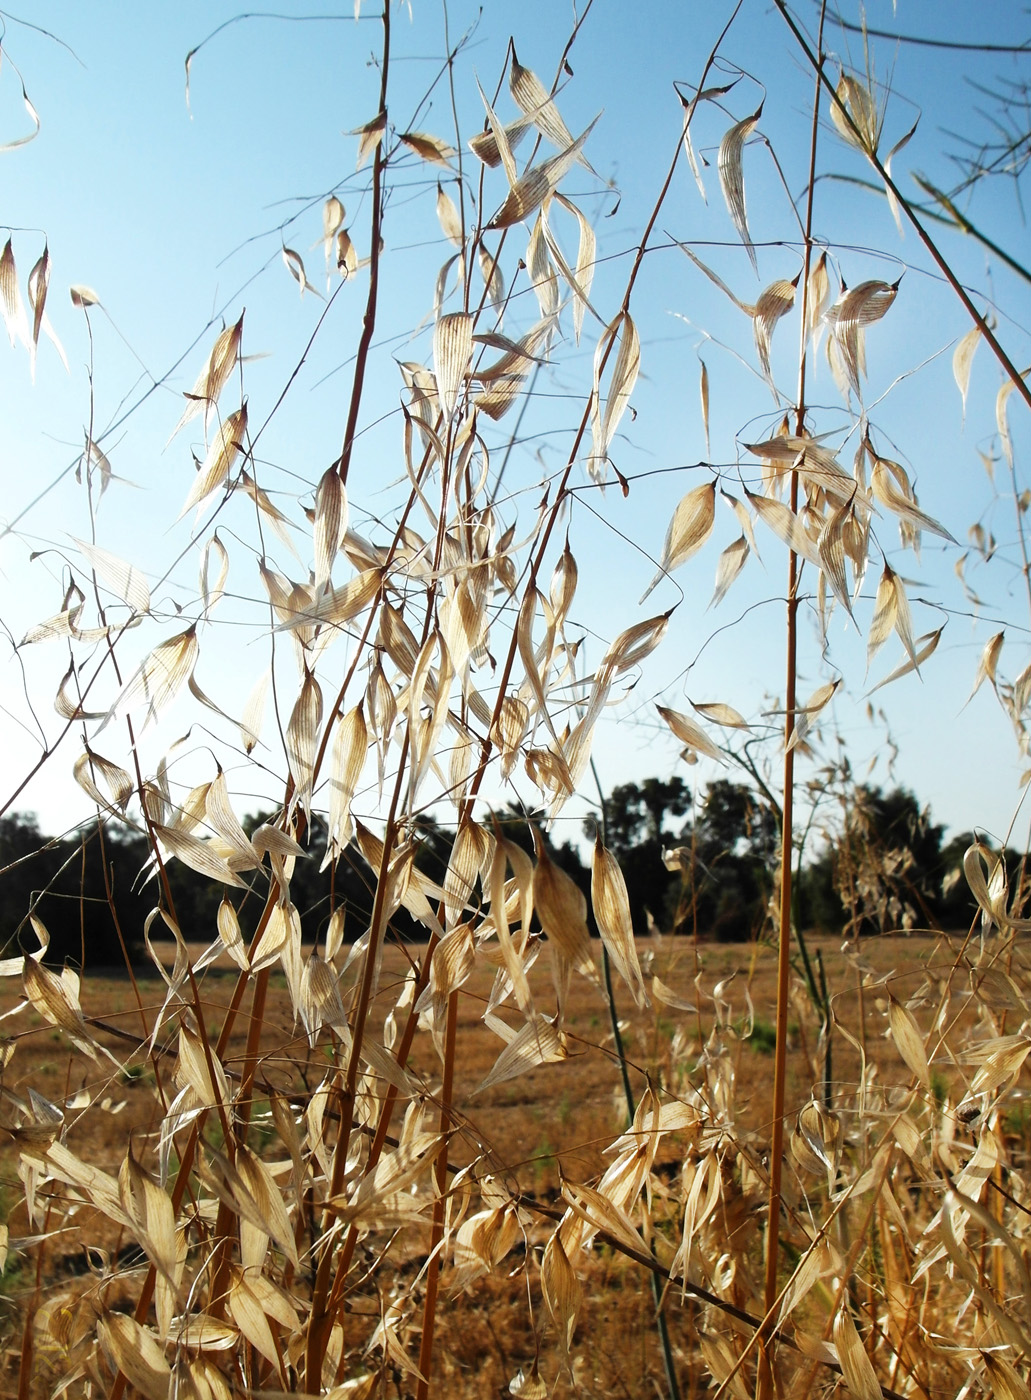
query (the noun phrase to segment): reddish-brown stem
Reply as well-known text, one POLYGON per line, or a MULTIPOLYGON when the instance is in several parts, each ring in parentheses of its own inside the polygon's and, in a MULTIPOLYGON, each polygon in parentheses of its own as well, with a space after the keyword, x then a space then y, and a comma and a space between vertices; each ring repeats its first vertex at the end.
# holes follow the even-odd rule
POLYGON ((447 1146, 451 1125, 451 1108, 453 1093, 458 1007, 458 993, 452 991, 447 1002, 444 1058, 439 1120, 440 1144, 434 1168, 436 1195, 434 1202, 430 1246, 430 1257, 427 1274, 419 1364, 420 1375, 416 1388, 416 1400, 428 1400, 430 1375, 432 1364, 436 1309, 439 1279, 440 1247, 443 1234, 447 1179, 447 1146))
MULTIPOLYGON (((563 503, 572 471, 591 417, 590 399, 584 410, 562 475, 556 491, 554 503, 544 524, 540 541, 530 567, 527 589, 535 588, 538 575, 563 503)), ((498 697, 492 717, 492 722, 484 739, 479 763, 471 781, 468 800, 470 804, 477 794, 484 778, 492 747, 491 734, 498 724, 518 646, 518 639, 514 629, 506 656, 497 691, 498 697)), ((682 136, 678 136, 676 150, 636 252, 621 306, 621 315, 628 311, 633 290, 647 250, 647 244, 671 186, 682 148, 682 136)), ((698 91, 702 89, 722 43, 744 1, 739 0, 709 54, 698 82, 698 91)), ((608 343, 598 373, 603 374, 615 342, 614 336, 608 343)), ((689 124, 694 112, 688 115, 689 124)))
MULTIPOLYGON (((792 549, 789 553, 786 616, 786 639, 785 744, 781 822, 781 855, 776 1010, 776 1033, 764 1289, 764 1314, 770 1316, 777 1296, 784 1128, 792 918, 794 746, 797 670, 798 555, 792 549)), ((802 278, 800 348, 796 411, 796 435, 804 434, 808 327, 808 287, 812 245, 812 223, 822 64, 822 35, 826 3, 820 9, 820 56, 812 116, 809 175, 804 226, 805 246, 802 278)), ((764 1338, 760 1348, 758 1371, 758 1400, 769 1400, 774 1388, 772 1361, 764 1338)), ((790 506, 793 515, 798 514, 799 472, 791 471, 790 506)))
MULTIPOLYGON (((362 399, 368 357, 375 329, 377 310, 381 246, 383 176, 387 160, 385 134, 375 148, 372 178, 372 207, 369 262, 370 278, 366 308, 356 358, 352 390, 338 471, 342 481, 347 483, 359 411, 362 399)), ((379 111, 386 120, 390 45, 390 0, 384 0, 382 14, 383 36, 379 111)))
POLYGON ((1027 406, 1031 409, 1031 390, 958 279, 951 267, 919 219, 912 205, 894 182, 875 152, 867 149, 864 140, 847 109, 838 97, 834 85, 823 70, 822 58, 815 56, 783 0, 775 0, 778 9, 817 76, 817 81, 827 89, 832 102, 862 146, 869 160, 906 215, 923 245, 981 333, 1016 390, 1027 406))
MULTIPOLYGON (((364 966, 351 1024, 352 1041, 343 1088, 339 1089, 341 1122, 338 1138, 334 1148, 333 1174, 328 1194, 339 1194, 343 1187, 343 1174, 349 1148, 360 1056, 372 995, 372 984, 386 920, 386 899, 390 856, 397 828, 396 817, 410 749, 410 733, 406 728, 384 836, 382 860, 377 875, 368 946, 365 951, 364 966)), ((324 1248, 318 1266, 312 1300, 305 1359, 305 1384, 309 1390, 320 1381, 323 1360, 332 1322, 328 1301, 332 1270, 332 1249, 324 1248)))
MULTIPOLYGON (((179 1170, 170 1194, 174 1215, 178 1216, 187 1189, 196 1151, 207 1119, 207 1109, 194 1122, 180 1158, 179 1170)), ((215 1055, 220 1059, 224 1056, 249 980, 249 974, 241 971, 237 978, 230 1004, 226 1011, 219 1037, 215 1047, 215 1055)), ((156 1269, 151 1263, 142 1286, 134 1316, 140 1324, 146 1319, 153 1297, 156 1280, 156 1269)), ((250 952, 252 956, 263 934, 277 897, 277 888, 274 883, 250 944, 250 952)), ((109 1400, 121 1400, 127 1382, 123 1372, 116 1375, 109 1400)))

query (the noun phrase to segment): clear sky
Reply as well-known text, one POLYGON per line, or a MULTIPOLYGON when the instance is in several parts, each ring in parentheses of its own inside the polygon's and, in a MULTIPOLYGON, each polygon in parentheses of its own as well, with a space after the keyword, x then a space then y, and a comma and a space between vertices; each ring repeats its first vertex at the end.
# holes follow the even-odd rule
MULTIPOLYGON (((340 447, 367 283, 364 271, 338 293, 309 349, 326 301, 300 292, 281 256, 284 244, 300 254, 315 289, 328 291, 320 237, 323 200, 337 193, 360 256, 368 256, 369 166, 356 173, 357 129, 377 112, 378 6, 303 4, 229 23, 240 11, 219 2, 142 5, 36 1, 25 17, 48 35, 7 17, 0 74, 0 140, 30 132, 18 72, 41 122, 37 139, 2 154, 4 207, 21 287, 47 241, 52 268, 47 312, 70 366, 41 334, 34 381, 25 347, 0 340, 0 610, 7 640, 0 661, 0 791, 14 791, 66 728, 52 702, 69 660, 64 641, 14 648, 30 627, 60 610, 70 564, 85 576, 75 544, 92 526, 76 471, 89 421, 116 473, 96 515, 96 542, 144 571, 156 613, 122 643, 127 666, 198 613, 193 514, 177 519, 204 446, 198 420, 168 441, 216 334, 245 311, 244 383, 261 482, 295 519, 340 447), (68 297, 70 284, 90 285, 102 303, 86 316, 68 297), (187 107, 184 58, 214 32, 193 59, 187 107)), ((767 732, 783 695, 784 547, 756 525, 759 550, 718 608, 708 609, 718 555, 741 531, 722 506, 709 544, 639 607, 677 499, 718 471, 727 491, 755 484, 758 466, 742 445, 771 435, 782 414, 756 371, 750 321, 674 245, 685 241, 746 302, 801 267, 797 213, 806 181, 813 79, 785 25, 768 4, 745 0, 723 45, 715 80, 736 87, 700 111, 694 130, 707 203, 681 157, 631 304, 642 343, 642 371, 611 456, 631 487, 600 492, 578 467, 568 528, 581 579, 571 618, 594 663, 616 631, 679 602, 667 641, 599 731, 595 754, 605 784, 677 770, 697 786, 717 771, 706 762, 686 773, 653 705, 723 700, 767 732), (757 280, 721 197, 715 159, 722 134, 766 99, 758 139, 744 149, 747 210, 760 268, 757 280), (707 450, 699 399, 700 356, 709 370, 711 448, 707 450)), ((1026 761, 988 684, 964 709, 985 641, 1005 627, 1000 677, 1014 678, 1028 662, 1029 608, 995 410, 1000 374, 983 344, 974 361, 965 421, 950 362, 969 321, 910 229, 901 239, 883 198, 859 186, 870 170, 832 131, 823 106, 813 227, 847 284, 903 278, 889 315, 868 329, 864 399, 880 450, 907 466, 924 510, 956 536, 957 548, 925 534, 920 559, 899 550, 895 526, 881 521, 877 538, 908 585, 917 635, 948 625, 926 667, 871 696, 885 718, 867 718, 867 690, 905 659, 897 638, 888 639, 866 675, 865 642, 880 563, 871 566, 854 627, 838 610, 823 651, 810 607, 803 609, 800 696, 839 676, 844 684, 823 717, 823 754, 834 753, 836 731, 860 774, 876 758, 872 781, 906 783, 948 826, 1006 833, 1026 761), (996 539, 996 558, 979 564, 967 531, 978 524, 996 539), (972 600, 955 573, 964 552, 972 600), (996 460, 993 484, 980 454, 996 460)), ((575 135, 601 113, 586 150, 598 177, 576 168, 561 186, 595 224, 599 251, 592 301, 605 320, 617 311, 634 252, 679 139, 683 112, 672 83, 690 93, 731 5, 594 2, 571 51, 558 105, 575 135)), ((351 483, 352 524, 362 532, 395 513, 402 470, 399 360, 431 362, 434 282, 451 249, 434 212, 438 175, 457 199, 456 175, 400 153, 385 217, 382 302, 351 483)), ((996 90, 1031 79, 1029 55, 967 52, 872 40, 874 78, 889 87, 883 150, 920 122, 892 167, 905 192, 918 197, 913 170, 950 189, 960 178, 955 156, 998 136, 996 90)), ((451 47, 467 36, 455 66, 455 103, 463 143, 483 125, 476 79, 493 94, 513 37, 519 58, 550 85, 573 20, 572 7, 549 0, 479 6, 455 1, 445 13, 451 47)), ((540 374, 505 475, 509 519, 534 508, 544 478, 562 467, 589 387, 598 327, 590 319, 576 348, 567 314, 553 367, 540 374)), ((220 625, 203 638, 197 682, 234 717, 269 659, 251 516, 236 501, 217 520, 233 561, 220 625)), ((445 11, 436 0, 394 6, 389 121, 394 132, 415 128, 457 145, 444 59, 445 11)), ((245 811, 280 794, 284 759, 270 732, 258 774, 234 758, 235 731, 182 697, 142 745, 146 763, 195 724, 177 760, 182 782, 196 781, 218 752, 245 811)), ((1030 362, 1027 283, 975 241, 930 224, 1019 367, 1030 362)), ((865 7, 872 27, 941 39, 1016 45, 1027 38, 1027 17, 1013 4, 874 4, 865 7)), ((91 811, 70 775, 82 742, 75 725, 15 804, 58 831, 91 811)), ((1028 246, 1017 181, 999 177, 961 204, 971 219, 1020 260, 1028 246)), ((810 374, 813 422, 850 471, 857 428, 820 352, 810 374)), ((797 309, 773 335, 774 382, 793 396, 798 348, 797 309)), ((1026 410, 1014 394, 1008 405, 1019 490, 1030 445, 1026 410)), ((827 19, 826 50, 862 69, 863 41, 827 19)), ((296 533, 300 563, 272 535, 268 554, 288 576, 306 578, 312 544, 296 533)), ((537 307, 522 282, 511 325, 524 331, 537 307)), ((485 203, 504 197, 503 175, 490 172, 485 203)), ((500 461, 517 410, 492 437, 500 461)), ((101 711, 118 690, 106 676, 96 691, 101 711)), ((575 254, 575 225, 558 216, 561 238, 575 254)), ((465 148, 464 173, 474 191, 479 167, 465 148)), ((812 29, 818 8, 801 4, 799 18, 812 29)), ((507 121, 516 111, 505 90, 498 108, 507 121)))

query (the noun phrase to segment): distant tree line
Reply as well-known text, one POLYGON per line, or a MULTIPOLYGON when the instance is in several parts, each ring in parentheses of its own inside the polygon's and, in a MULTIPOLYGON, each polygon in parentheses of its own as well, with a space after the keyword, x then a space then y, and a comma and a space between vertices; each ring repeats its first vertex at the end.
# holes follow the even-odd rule
MULTIPOLYGON (((762 934, 769 921, 779 865, 779 814, 771 800, 751 786, 723 779, 711 783, 697 800, 682 779, 675 777, 618 785, 607 797, 603 816, 583 823, 589 840, 602 825, 604 842, 619 856, 637 934, 652 928, 724 941, 743 941, 762 934)), ((860 786, 852 789, 836 831, 802 861, 795 892, 795 920, 803 927, 857 935, 900 928, 961 927, 977 913, 960 868, 971 833, 943 842, 943 829, 907 790, 860 786)), ((28 916, 33 912, 51 935, 50 957, 92 966, 118 964, 141 953, 146 916, 165 900, 144 835, 98 823, 61 838, 47 838, 31 815, 0 818, 0 946, 7 954, 37 947, 28 916)), ((290 891, 308 943, 324 937, 332 909, 343 906, 347 941, 360 937, 371 919, 375 875, 355 851, 325 871, 326 829, 317 818, 306 835, 308 856, 297 861, 290 891)), ((224 894, 233 900, 245 938, 253 932, 267 889, 264 876, 251 877, 248 891, 227 890, 174 859, 165 868, 182 936, 193 942, 217 937, 217 911, 224 894)), ((442 883, 454 835, 451 829, 426 816, 418 825, 416 865, 442 883)), ((552 858, 575 879, 589 898, 590 874, 574 845, 552 846, 552 858)), ((528 821, 542 817, 509 809, 497 814, 505 835, 532 852, 528 821)), ((1012 893, 1024 880, 1024 861, 1013 852, 1002 852, 1012 893)), ((398 936, 419 939, 425 934, 402 909, 392 922, 398 936)), ((250 832, 265 818, 257 816, 244 823, 250 832)))
MULTIPOLYGON (((93 967, 123 965, 127 954, 134 961, 143 954, 145 921, 156 906, 167 904, 145 836, 110 824, 93 823, 59 839, 46 836, 32 815, 17 814, 0 818, 0 947, 9 957, 19 950, 34 951, 38 945, 29 916, 33 913, 50 934, 49 960, 93 967)), ((332 910, 343 906, 347 942, 359 938, 371 920, 376 877, 353 846, 333 867, 322 870, 327 835, 324 823, 315 817, 304 837, 306 856, 296 861, 289 894, 301 917, 303 935, 309 944, 325 937, 332 910)), ((224 895, 233 902, 245 940, 252 936, 268 890, 266 875, 244 874, 248 890, 227 889, 174 859, 164 865, 179 930, 187 941, 213 941, 217 936, 217 912, 224 895)), ((454 832, 425 816, 416 828, 416 865, 438 883, 443 883, 454 832)), ((552 859, 575 877, 589 896, 590 877, 574 847, 563 844, 551 848, 552 859)), ((497 817, 506 836, 532 854, 532 839, 523 813, 504 811, 497 817)), ((406 939, 423 939, 426 933, 402 908, 391 921, 395 933, 406 939)), ((242 822, 249 835, 270 815, 262 813, 242 822)), ((167 938, 167 930, 159 920, 151 930, 152 938, 167 938)))

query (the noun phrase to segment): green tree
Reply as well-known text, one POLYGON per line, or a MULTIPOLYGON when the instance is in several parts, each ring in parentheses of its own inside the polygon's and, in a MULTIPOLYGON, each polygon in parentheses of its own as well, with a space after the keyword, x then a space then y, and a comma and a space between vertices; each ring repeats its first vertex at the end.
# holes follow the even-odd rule
POLYGON ((131 956, 141 946, 145 916, 156 900, 154 893, 140 878, 149 854, 145 840, 131 833, 116 835, 112 827, 101 832, 94 825, 62 838, 47 838, 31 813, 0 817, 0 943, 11 957, 18 945, 33 950, 38 944, 29 924, 30 913, 43 922, 51 938, 47 958, 57 964, 69 959, 78 965, 107 966, 123 963, 122 939, 131 956))
MULTIPOLYGON (((679 775, 668 779, 648 778, 639 783, 618 784, 605 800, 605 842, 619 860, 626 883, 635 933, 641 935, 647 932, 649 912, 662 922, 665 918, 678 882, 662 861, 663 844, 673 843, 666 827, 669 819, 683 816, 690 811, 692 794, 679 775)), ((590 839, 594 838, 595 820, 584 821, 584 833, 590 839)))
POLYGON ((900 787, 885 793, 877 786, 859 785, 847 810, 836 854, 835 879, 843 906, 851 912, 846 931, 855 934, 865 931, 937 925, 943 869, 942 854, 943 826, 932 822, 929 807, 921 807, 913 793, 900 787))
POLYGON ((774 868, 779 848, 779 831, 776 813, 751 787, 720 778, 710 783, 693 831, 684 830, 685 847, 681 861, 682 885, 676 911, 676 928, 724 941, 744 941, 757 935, 762 929, 774 883, 774 868))
MULTIPOLYGON (((605 836, 610 849, 618 853, 643 844, 660 845, 667 818, 683 816, 691 810, 692 792, 678 775, 669 779, 647 778, 638 783, 633 782, 617 785, 605 800, 605 836)), ((585 835, 593 839, 593 821, 584 822, 585 835)))

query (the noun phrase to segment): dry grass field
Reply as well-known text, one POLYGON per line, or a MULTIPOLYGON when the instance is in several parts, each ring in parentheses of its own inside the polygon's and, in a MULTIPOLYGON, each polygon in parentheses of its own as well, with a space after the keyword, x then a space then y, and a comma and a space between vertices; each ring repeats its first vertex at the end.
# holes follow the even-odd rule
MULTIPOLYGON (((528 1256, 553 1230, 561 1179, 596 1181, 611 1159, 605 1153, 626 1125, 626 1107, 602 988, 577 978, 567 1008, 568 1057, 478 1092, 499 1052, 500 1042, 480 1021, 491 983, 490 969, 478 969, 464 990, 459 1021, 453 1136, 447 1150, 452 1183, 470 1163, 496 1174, 526 1206, 523 1244, 509 1255, 509 1268, 454 1294, 446 1275, 433 1365, 453 1395, 498 1395, 521 1367, 529 1367, 546 1326, 532 1287, 518 1283, 528 1256)), ((687 939, 657 938, 638 942, 640 961, 667 995, 694 1010, 659 1003, 637 1013, 622 987, 622 1031, 635 1097, 649 1084, 667 1096, 708 1101, 714 1123, 759 1159, 768 1140, 776 966, 772 946, 695 946, 687 939), (729 1050, 730 1074, 716 1092, 703 1064, 716 1035, 729 1050)), ((116 1175, 130 1138, 140 1156, 153 1141, 171 1091, 174 1054, 149 1061, 133 1047, 161 1003, 165 985, 155 976, 93 976, 85 984, 83 1011, 123 1069, 98 1079, 96 1064, 68 1048, 64 1035, 27 1007, 5 1023, 17 1049, 3 1087, 21 1098, 31 1090, 68 1107, 66 1143, 79 1157, 116 1175)), ((831 1037, 830 1102, 848 1117, 865 1052, 869 1082, 890 1100, 912 1081, 888 1033, 887 988, 901 1002, 962 981, 960 939, 870 938, 850 957, 830 938, 813 938, 810 953, 821 956, 840 1026, 831 1037)), ((139 1289, 140 1254, 111 1221, 83 1206, 67 1214, 56 1198, 52 1209, 63 1225, 36 1248, 15 1245, 28 1234, 15 1144, 0 1147, 0 1177, 12 1248, 4 1278, 7 1345, 3 1374, 10 1394, 18 1372, 21 1322, 28 1307, 47 1323, 73 1300, 94 1293, 110 1308, 139 1289)), ((591 1339, 581 1351, 574 1338, 572 1373, 562 1377, 544 1345, 543 1367, 560 1392, 573 1379, 582 1395, 646 1395, 662 1376, 652 1297, 642 1268, 604 1244, 593 1251, 576 1335, 591 1339)), ((286 986, 274 977, 262 1025, 262 1059, 249 1142, 259 1152, 273 1144, 268 1093, 274 1090, 302 1104, 322 1080, 334 1055, 325 1037, 314 1052, 294 1019, 286 986)), ((792 990, 788 1076, 789 1125, 818 1089, 824 1061, 813 1011, 799 976, 792 990)), ((425 1233, 409 1229, 381 1246, 388 1254, 365 1301, 371 1311, 384 1306, 386 1293, 415 1286, 425 1259, 425 1233)), ((665 1303, 674 1355, 689 1387, 703 1384, 696 1343, 697 1306, 673 1286, 665 1303)), ((217 1027, 237 981, 231 968, 216 963, 198 978, 209 1025, 217 1027)), ((676 1196, 685 1150, 680 1133, 662 1136, 652 1189, 676 1196)), ((379 1006, 394 1006, 399 984, 422 949, 394 947, 385 954, 379 1006)), ((419 1036, 411 1064, 432 1103, 440 1093, 439 1066, 427 1036, 419 1036)), ((755 1203, 741 1191, 721 1203, 728 1232, 746 1223, 755 1203)), ((1011 1153, 1027 1153, 1028 1117, 1018 1103, 1006 1121, 1011 1153)), ((249 1022, 241 1016, 223 1061, 230 1076, 241 1059, 249 1022)), ((963 1090, 937 1069, 931 1087, 946 1111, 963 1090)), ((546 1005, 548 975, 542 958, 532 975, 535 993, 546 1005)), ((47 1349, 39 1349, 37 1394, 46 1394, 47 1349)), ((956 995, 957 1017, 950 1034, 962 1042, 962 995, 956 995)), ((373 1027, 380 1041, 391 1039, 381 1011, 373 1027)), ((214 1118, 205 1134, 217 1148, 220 1132, 214 1118)), ((652 1220, 663 1220, 662 1200, 653 1203, 652 1220)), ((3 1013, 17 999, 4 988, 3 1013)))
MULTIPOLYGON (((1031 78, 975 64, 977 50, 1028 58, 1023 30, 1002 46, 977 5, 965 39, 866 28, 863 6, 661 6, 547 6, 370 3, 355 41, 315 26, 343 16, 239 13, 183 44, 193 156, 164 161, 140 110, 90 129, 90 190, 118 222, 87 284, 69 286, 87 207, 46 160, 38 193, 20 192, 0 264, 0 311, 27 380, 49 377, 50 338, 72 376, 50 401, 14 393, 5 460, 25 462, 3 524, 5 580, 9 782, 0 805, 5 957, 0 978, 0 1395, 11 1400, 550 1400, 828 1400, 1031 1400, 1030 885, 1019 816, 1031 773, 1031 491, 1027 482, 1028 336, 1026 230, 972 199, 979 185, 1031 171, 1031 78), (122 214, 150 209, 131 176, 91 166, 124 128, 170 197, 132 233, 122 214), (333 67, 331 118, 311 69, 279 62, 292 20, 353 67, 333 67), (50 840, 23 808, 73 781, 97 818, 50 840), (634 943, 646 906, 671 925, 678 878, 682 925, 719 937, 776 929, 778 949, 658 936, 634 943), (851 931, 960 923, 965 898, 971 933, 792 942, 801 919, 851 931), (574 834, 588 809, 598 821, 588 898, 547 843, 574 834), (137 974, 105 975, 119 945, 158 929, 176 940, 137 974), (217 240, 184 277, 163 254, 204 220, 217 240), (290 94, 290 131, 250 125, 274 91, 290 94), (615 15, 654 46, 639 64, 611 26, 615 15), (146 278, 125 259, 132 246, 163 250, 146 278), (275 71, 245 57, 253 19, 275 71), (247 150, 282 184, 257 192, 247 150), (1016 743, 1003 759, 984 701, 1016 743), (392 926, 421 930, 426 946, 391 943, 392 926), (219 151, 210 187, 194 159, 219 151), (70 208, 66 233, 40 224, 70 208)), ((13 55, 8 94, 43 128, 13 55)), ((91 26, 116 50, 134 26, 91 26)))

